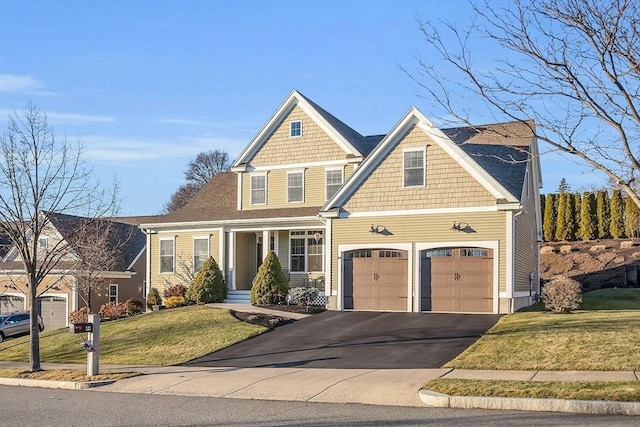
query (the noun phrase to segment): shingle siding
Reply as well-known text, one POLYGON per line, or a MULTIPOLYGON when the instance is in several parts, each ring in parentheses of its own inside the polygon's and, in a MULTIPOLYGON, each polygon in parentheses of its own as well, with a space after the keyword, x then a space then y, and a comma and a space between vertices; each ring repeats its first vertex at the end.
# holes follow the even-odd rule
POLYGON ((428 137, 420 128, 413 127, 357 190, 344 206, 348 212, 355 212, 466 207, 496 205, 496 199, 462 167, 428 137), (423 148, 426 147, 426 186, 417 188, 403 188, 403 150, 409 148, 423 148))

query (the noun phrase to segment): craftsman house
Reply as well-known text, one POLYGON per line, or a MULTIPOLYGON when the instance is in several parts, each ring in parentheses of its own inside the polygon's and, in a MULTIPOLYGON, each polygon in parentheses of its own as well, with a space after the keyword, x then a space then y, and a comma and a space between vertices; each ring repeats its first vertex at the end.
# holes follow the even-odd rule
POLYGON ((141 224, 147 235, 147 286, 160 288, 184 281, 185 273, 197 271, 208 256, 214 256, 226 276, 230 300, 248 301, 252 281, 263 258, 271 250, 277 254, 293 286, 317 286, 330 309, 424 312, 507 313, 531 304, 539 290, 538 246, 541 239, 539 196, 541 178, 537 146, 529 121, 446 129, 438 129, 419 111, 412 107, 386 135, 363 136, 296 91, 292 92, 235 160, 231 172, 216 175, 183 209, 141 224))
MULTIPOLYGON (((90 306, 93 313, 98 313, 101 305, 107 302, 123 302, 130 298, 144 299, 146 268, 145 246, 146 238, 138 226, 138 218, 118 218, 107 220, 89 221, 85 218, 69 215, 47 213, 48 224, 38 240, 38 251, 57 251, 60 255, 59 260, 38 287, 40 311, 46 329, 53 329, 67 326, 69 313, 84 306, 90 306), (99 236, 91 235, 92 230, 103 234, 99 236), (106 262, 105 257, 111 258, 106 262)), ((0 312, 28 310, 28 296, 27 279, 18 252, 5 236, 0 254, 0 312)))

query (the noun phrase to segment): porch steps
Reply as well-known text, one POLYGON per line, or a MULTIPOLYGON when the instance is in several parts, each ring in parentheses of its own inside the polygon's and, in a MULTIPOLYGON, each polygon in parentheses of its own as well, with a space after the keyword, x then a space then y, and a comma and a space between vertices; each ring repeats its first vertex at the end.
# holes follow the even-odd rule
POLYGON ((250 304, 251 299, 249 290, 228 290, 227 297, 224 302, 226 303, 243 304, 250 304))

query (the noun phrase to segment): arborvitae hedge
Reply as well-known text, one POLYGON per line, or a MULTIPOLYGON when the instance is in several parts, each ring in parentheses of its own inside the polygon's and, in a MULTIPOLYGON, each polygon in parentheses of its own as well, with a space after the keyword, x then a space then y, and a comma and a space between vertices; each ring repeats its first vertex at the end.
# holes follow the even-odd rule
POLYGON ((596 202, 593 193, 585 192, 582 198, 581 205, 580 230, 580 238, 583 240, 591 240, 596 238, 597 228, 596 202))
POLYGON ((611 205, 611 212, 610 233, 613 238, 617 238, 626 237, 625 231, 624 216, 624 205, 621 192, 620 190, 614 190, 612 194, 611 205))
POLYGON ((628 195, 625 200, 625 230, 628 237, 640 237, 640 211, 637 206, 628 195))
POLYGON ((600 190, 597 194, 596 204, 597 218, 597 238, 606 238, 610 237, 611 211, 609 196, 607 190, 600 190))
POLYGON ((569 209, 569 205, 568 200, 573 200, 572 196, 565 193, 560 193, 558 200, 557 216, 556 221, 555 240, 568 240, 571 232, 571 224, 567 222, 569 215, 567 212, 569 209))
POLYGON ((546 196, 545 208, 543 218, 543 236, 545 241, 553 241, 555 238, 556 220, 556 216, 557 194, 551 193, 546 196))

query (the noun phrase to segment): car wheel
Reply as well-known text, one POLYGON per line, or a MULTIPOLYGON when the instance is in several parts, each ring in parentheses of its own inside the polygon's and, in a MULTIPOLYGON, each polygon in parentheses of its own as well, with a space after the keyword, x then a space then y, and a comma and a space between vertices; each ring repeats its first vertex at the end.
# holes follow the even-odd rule
POLYGON ((44 326, 40 325, 38 326, 39 332, 43 332, 44 330, 44 326))
POLYGON ((4 336, 1 332, 0 335, 0 343, 4 341, 4 336))

